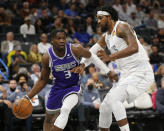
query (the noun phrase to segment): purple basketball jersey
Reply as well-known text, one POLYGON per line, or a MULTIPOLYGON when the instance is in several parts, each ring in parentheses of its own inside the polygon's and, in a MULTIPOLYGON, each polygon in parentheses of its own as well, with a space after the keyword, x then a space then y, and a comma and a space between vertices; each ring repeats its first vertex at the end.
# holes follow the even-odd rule
POLYGON ((79 74, 73 73, 70 72, 71 69, 79 65, 79 59, 78 61, 72 52, 71 48, 71 44, 67 43, 66 46, 65 53, 64 57, 58 57, 55 53, 53 49, 53 47, 50 47, 48 51, 50 57, 50 61, 52 74, 54 77, 54 83, 49 94, 49 95, 47 103, 47 107, 48 109, 55 110, 61 108, 63 99, 66 96, 71 93, 78 93, 80 89, 80 85, 79 74))

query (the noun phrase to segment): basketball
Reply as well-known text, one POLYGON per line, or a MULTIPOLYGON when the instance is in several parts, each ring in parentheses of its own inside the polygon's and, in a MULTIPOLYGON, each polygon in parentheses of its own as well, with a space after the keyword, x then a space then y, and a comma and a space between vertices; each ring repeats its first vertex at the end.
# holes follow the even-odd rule
POLYGON ((24 98, 23 98, 16 100, 13 105, 12 109, 13 113, 17 118, 21 119, 25 119, 31 115, 33 110, 32 104, 31 103, 28 99, 24 98))

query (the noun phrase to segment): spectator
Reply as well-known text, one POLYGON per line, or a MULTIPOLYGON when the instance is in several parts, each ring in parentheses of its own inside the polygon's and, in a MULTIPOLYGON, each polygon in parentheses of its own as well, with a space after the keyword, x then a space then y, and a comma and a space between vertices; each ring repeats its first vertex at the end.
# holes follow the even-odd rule
POLYGON ((73 19, 68 19, 68 23, 66 27, 66 28, 68 35, 72 37, 75 32, 75 26, 76 26, 73 19))
POLYGON ((20 92, 17 88, 17 81, 14 79, 10 79, 9 82, 9 87, 7 91, 7 98, 11 103, 15 103, 14 102, 18 93, 20 92))
POLYGON ((101 38, 103 34, 102 30, 100 26, 97 26, 96 28, 96 32, 93 36, 93 42, 94 44, 98 42, 96 41, 99 41, 101 38))
POLYGON ((142 10, 141 6, 139 5, 137 5, 136 8, 136 13, 137 19, 138 19, 142 22, 143 22, 146 16, 146 15, 142 10))
POLYGON ((1 84, 0 87, 0 98, 1 100, 5 100, 7 97, 6 90, 8 89, 5 89, 5 86, 4 88, 1 84))
POLYGON ((33 8, 32 7, 31 12, 28 17, 30 18, 32 26, 33 25, 34 25, 37 19, 38 19, 37 15, 37 11, 39 11, 35 8, 33 8))
POLYGON ((11 18, 5 11, 4 7, 0 7, 0 25, 4 26, 7 25, 5 26, 10 26, 11 24, 11 18))
MULTIPOLYGON (((16 77, 18 84, 22 83, 24 83, 22 82, 27 83, 29 89, 31 89, 32 86, 33 88, 34 83, 30 76, 28 72, 21 72, 19 73, 18 73, 16 77)), ((20 86, 19 87, 20 89, 20 86)))
POLYGON ((158 90, 156 83, 157 82, 153 82, 153 83, 150 87, 149 89, 148 87, 148 93, 151 95, 158 90))
POLYGON ((8 53, 14 49, 14 46, 19 45, 20 45, 20 42, 16 40, 14 40, 14 36, 13 32, 8 32, 6 36, 6 40, 1 43, 1 53, 8 53))
POLYGON ((125 2, 123 4, 122 2, 121 9, 118 13, 119 15, 119 19, 125 21, 127 21, 129 18, 129 14, 128 16, 129 13, 127 9, 127 6, 125 2))
POLYGON ((19 87, 18 88, 20 91, 19 95, 16 96, 16 100, 17 99, 21 98, 28 93, 31 89, 26 82, 20 82, 22 80, 19 80, 18 84, 19 83, 19 87))
MULTIPOLYGON (((8 85, 0 73, 0 86, 2 86, 6 91, 8 86, 8 85)), ((0 98, 2 95, 1 93, 0 98)))
POLYGON ((23 50, 22 52, 22 48, 19 44, 18 46, 15 46, 13 51, 10 52, 7 57, 8 62, 7 65, 10 69, 12 75, 18 72, 19 68, 19 65, 22 64, 26 64, 27 63, 26 59, 27 61, 27 55, 23 50))
POLYGON ((42 15, 41 19, 43 27, 45 27, 45 28, 49 26, 51 26, 49 25, 53 22, 53 18, 48 15, 48 8, 44 8, 46 9, 42 10, 42 15))
POLYGON ((10 5, 12 6, 10 7, 6 10, 7 15, 8 14, 10 14, 8 15, 12 17, 11 18, 21 17, 20 16, 18 8, 17 3, 14 3, 10 5))
POLYGON ((77 11, 76 13, 76 8, 75 4, 72 4, 70 8, 71 9, 66 9, 64 12, 64 13, 66 17, 66 18, 71 19, 76 19, 74 18, 79 19, 80 19, 80 15, 79 17, 77 11))
POLYGON ((152 53, 150 55, 150 63, 153 64, 160 64, 162 60, 162 57, 159 55, 158 48, 157 46, 152 45, 151 49, 152 47, 152 53))
POLYGON ((41 42, 37 44, 39 45, 37 46, 39 51, 39 53, 43 54, 47 52, 46 51, 52 46, 50 45, 52 44, 48 43, 48 39, 46 34, 44 32, 41 36, 41 42))
POLYGON ((49 29, 49 33, 50 32, 55 29, 63 29, 63 24, 61 20, 62 19, 58 17, 54 20, 52 28, 50 25, 49 29))
POLYGON ((51 10, 51 15, 54 17, 52 18, 56 18, 58 15, 58 10, 56 6, 53 6, 51 10))
POLYGON ((7 91, 6 91, 7 89, 1 85, 0 86, 0 117, 1 115, 0 119, 0 123, 1 129, 2 131, 4 127, 4 131, 10 131, 12 129, 10 125, 11 120, 10 117, 12 104, 11 103, 8 99, 7 101, 7 91))
POLYGON ((98 6, 103 6, 105 4, 104 1, 105 0, 98 0, 98 6))
POLYGON ((37 34, 41 34, 45 32, 46 32, 45 29, 45 28, 42 23, 41 19, 37 19, 34 26, 35 26, 36 32, 37 34))
POLYGON ((31 46, 28 57, 28 62, 33 63, 41 63, 42 55, 39 53, 38 48, 36 44, 35 44, 31 45, 31 46))
POLYGON ((12 51, 13 51, 14 47, 15 46, 20 45, 20 42, 16 40, 14 40, 14 36, 13 32, 8 32, 6 36, 6 40, 2 41, 1 44, 1 52, 2 58, 5 62, 6 63, 7 63, 7 59, 6 58, 9 52, 12 51))
POLYGON ((93 23, 91 15, 90 17, 89 15, 86 19, 86 32, 90 35, 92 36, 94 32, 93 29, 93 23))
POLYGON ((148 15, 148 17, 144 22, 144 23, 148 29, 149 28, 154 30, 158 30, 156 29, 158 28, 157 21, 154 17, 154 12, 152 9, 148 15))
POLYGON ((156 96, 156 105, 157 111, 161 112, 159 113, 164 113, 164 76, 161 81, 161 87, 162 88, 158 89, 156 96))
POLYGON ((98 89, 102 89, 104 87, 103 82, 99 80, 99 74, 96 72, 92 74, 91 77, 93 80, 95 84, 95 87, 98 89))
POLYGON ((59 11, 60 10, 64 10, 64 11, 69 8, 69 6, 66 2, 66 0, 60 0, 60 2, 58 6, 57 5, 59 11))
MULTIPOLYGON (((26 96, 27 92, 31 89, 27 86, 27 83, 23 82, 19 82, 20 87, 18 90, 17 85, 17 84, 16 80, 12 79, 11 81, 10 79, 9 88, 7 92, 8 100, 10 100, 10 102, 14 103, 17 99, 22 98, 25 94, 26 96)), ((28 117, 26 120, 25 118, 26 124, 26 129, 27 131, 31 131, 32 123, 32 116, 28 117)), ((12 117, 15 117, 13 114, 9 117, 12 119, 14 118, 12 117)), ((12 128, 13 123, 12 121, 11 126, 12 128)))
POLYGON ((152 41, 152 45, 153 45, 157 46, 159 50, 159 54, 162 55, 164 55, 164 44, 162 44, 159 40, 158 36, 154 36, 152 41))
POLYGON ((137 18, 136 13, 137 12, 133 12, 130 14, 130 18, 128 19, 128 23, 134 27, 141 25, 141 23, 140 19, 137 18))
POLYGON ((74 42, 80 44, 85 45, 91 43, 91 37, 86 31, 84 28, 84 26, 80 25, 77 30, 78 31, 74 33, 73 38, 74 42))
POLYGON ((90 15, 93 11, 94 13, 94 11, 96 8, 97 7, 96 4, 95 0, 89 0, 89 2, 87 6, 86 5, 86 10, 88 13, 86 14, 90 15))
POLYGON ((34 25, 31 24, 31 19, 29 17, 25 17, 24 21, 26 22, 24 24, 20 26, 20 32, 23 36, 24 35, 25 38, 27 34, 32 35, 34 35, 36 33, 34 25))
POLYGON ((20 15, 23 19, 30 15, 30 11, 29 4, 28 2, 23 2, 23 6, 20 10, 19 13, 20 11, 20 15))
POLYGON ((154 0, 152 5, 153 7, 153 9, 156 14, 160 14, 162 11, 160 4, 158 0, 154 0))
POLYGON ((113 7, 119 14, 119 12, 121 9, 120 0, 114 0, 114 4, 113 7))
POLYGON ((160 14, 162 15, 159 15, 158 24, 158 29, 164 29, 164 14, 160 14))
POLYGON ((59 10, 58 12, 58 16, 54 18, 60 17, 59 18, 61 19, 61 23, 63 23, 63 25, 67 25, 68 23, 67 24, 67 19, 65 15, 64 16, 64 11, 63 10, 59 10))
POLYGON ((87 16, 91 14, 92 16, 92 12, 87 12, 85 7, 81 2, 79 6, 77 9, 77 11, 79 15, 82 19, 87 17, 87 16))
POLYGON ((127 11, 129 16, 133 13, 131 12, 135 12, 136 11, 136 7, 133 3, 132 0, 127 0, 127 5, 126 3, 127 7, 127 11))
POLYGON ((95 66, 91 64, 91 65, 88 66, 85 70, 81 77, 81 83, 83 88, 85 86, 88 79, 91 78, 91 74, 92 74, 97 71, 96 70, 95 66))
POLYGON ((141 3, 139 4, 144 12, 144 13, 148 14, 150 11, 150 5, 151 7, 150 2, 151 1, 143 0, 139 2, 141 3))
POLYGON ((163 76, 164 78, 164 65, 160 65, 155 76, 155 80, 157 85, 157 88, 161 87, 161 80, 163 76))
POLYGON ((37 82, 39 78, 41 73, 40 68, 41 67, 37 64, 33 64, 31 68, 32 74, 30 76, 31 78, 34 82, 34 84, 37 82))
MULTIPOLYGON (((91 79, 88 79, 86 86, 84 90, 83 96, 82 99, 81 104, 78 108, 78 114, 80 123, 83 124, 85 120, 86 123, 90 122, 88 121, 91 120, 91 119, 94 120, 96 119, 96 113, 98 116, 98 112, 100 105, 100 97, 98 91, 95 87, 95 83, 94 83, 93 79, 89 78, 91 79)), ((95 128, 95 125, 94 126, 95 128)))
POLYGON ((158 30, 158 34, 159 42, 163 44, 164 44, 164 29, 160 29, 158 30))

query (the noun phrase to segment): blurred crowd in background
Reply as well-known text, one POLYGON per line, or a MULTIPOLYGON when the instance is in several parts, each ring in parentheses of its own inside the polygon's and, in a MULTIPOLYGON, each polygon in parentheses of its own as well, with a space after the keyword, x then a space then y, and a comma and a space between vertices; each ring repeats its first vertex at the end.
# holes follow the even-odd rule
MULTIPOLYGON (((145 97, 152 100, 145 101, 149 104, 142 104, 148 107, 141 107, 142 109, 149 108, 160 113, 164 113, 164 0, 45 0, 0 0, 0 77, 0 127, 2 126, 5 131, 10 131, 13 127, 15 118, 14 117, 11 110, 13 102, 27 93, 37 81, 40 76, 41 70, 41 60, 43 55, 51 45, 50 32, 55 29, 64 29, 67 34, 67 41, 73 44, 81 44, 88 49, 92 46, 101 38, 104 31, 97 25, 95 8, 100 6, 108 4, 118 11, 119 19, 128 22, 134 28, 141 43, 145 49, 150 59, 150 62, 154 71, 155 81, 148 91, 145 97)), ((104 74, 102 70, 90 64, 82 75, 81 79, 81 83, 83 90, 82 102, 77 110, 77 118, 83 131, 84 124, 86 126, 87 120, 94 116, 97 120, 99 107, 105 95, 115 83, 112 83, 104 74)), ((47 99, 53 80, 52 76, 50 75, 48 84, 39 94, 32 99, 34 107, 41 106, 44 111, 47 99)), ((119 71, 114 61, 109 63, 106 63, 110 69, 115 71, 119 75, 119 71)), ((26 121, 26 130, 31 131, 32 129, 32 115, 26 121)), ((37 108, 36 112, 41 108, 37 108)), ((144 96, 141 102, 143 102, 144 96)))

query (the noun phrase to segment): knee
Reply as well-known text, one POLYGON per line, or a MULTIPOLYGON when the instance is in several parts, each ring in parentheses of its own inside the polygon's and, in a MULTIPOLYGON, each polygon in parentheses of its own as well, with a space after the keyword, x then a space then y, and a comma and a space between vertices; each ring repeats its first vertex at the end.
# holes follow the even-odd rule
POLYGON ((45 119, 45 123, 49 124, 53 124, 56 119, 58 115, 57 114, 49 115, 51 114, 46 114, 45 119))
POLYGON ((100 107, 100 113, 101 111, 104 112, 108 112, 109 110, 113 110, 114 105, 120 100, 116 97, 116 96, 111 93, 111 94, 108 95, 108 99, 103 102, 100 107))
POLYGON ((52 122, 53 119, 49 117, 45 117, 45 123, 49 124, 53 124, 53 120, 52 122))

